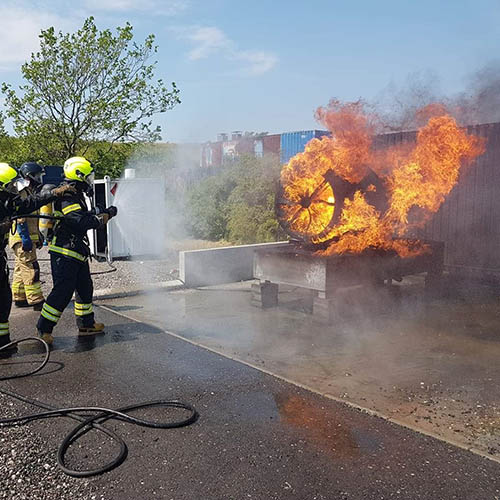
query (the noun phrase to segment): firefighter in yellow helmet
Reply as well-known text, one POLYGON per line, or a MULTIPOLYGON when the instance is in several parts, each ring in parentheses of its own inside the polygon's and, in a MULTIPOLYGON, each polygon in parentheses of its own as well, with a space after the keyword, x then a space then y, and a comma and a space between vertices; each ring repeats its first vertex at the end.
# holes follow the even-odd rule
POLYGON ((9 318, 12 302, 12 293, 9 284, 7 257, 5 251, 12 223, 12 218, 30 214, 42 206, 53 201, 71 190, 75 190, 71 186, 45 190, 38 194, 25 193, 21 196, 17 189, 18 171, 6 163, 0 163, 0 348, 10 343, 9 318))
POLYGON ((63 217, 55 224, 53 238, 49 246, 53 284, 53 288, 43 305, 37 327, 39 336, 49 344, 53 342, 52 331, 75 293, 74 311, 80 335, 93 335, 104 331, 104 325, 95 322, 92 303, 93 287, 89 266, 90 251, 86 231, 105 225, 109 219, 117 214, 117 209, 112 206, 100 211, 95 209, 89 210, 84 194, 90 195, 93 189, 94 172, 91 163, 83 157, 71 157, 64 164, 65 185, 75 187, 75 192, 54 201, 54 215, 63 217))
MULTIPOLYGON (((32 306, 34 310, 41 310, 44 300, 40 280, 40 269, 37 257, 37 249, 41 248, 41 236, 39 232, 39 222, 37 218, 28 217, 14 222, 9 238, 9 245, 15 256, 15 264, 12 282, 12 290, 14 302, 17 307, 28 307, 32 306)), ((33 194, 42 188, 43 167, 35 162, 26 162, 18 169, 21 178, 18 182, 18 190, 23 194, 33 194)))

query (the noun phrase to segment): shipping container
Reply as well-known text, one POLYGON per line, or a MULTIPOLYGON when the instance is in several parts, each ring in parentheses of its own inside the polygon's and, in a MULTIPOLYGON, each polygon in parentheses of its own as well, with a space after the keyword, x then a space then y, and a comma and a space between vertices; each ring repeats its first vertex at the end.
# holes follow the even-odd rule
MULTIPOLYGON (((484 137, 486 141, 486 152, 478 157, 474 163, 463 167, 457 183, 437 212, 431 218, 424 228, 417 233, 418 237, 445 242, 445 264, 448 270, 472 277, 498 280, 500 275, 500 122, 466 127, 468 133, 484 137)), ((386 147, 396 144, 414 142, 416 137, 415 131, 378 136, 375 141, 376 147, 386 147)))
POLYGON ((205 168, 216 167, 220 167, 222 164, 222 147, 223 143, 218 141, 219 142, 208 142, 202 145, 201 150, 200 167, 205 168))
POLYGON ((270 135, 262 136, 263 151, 263 155, 273 154, 278 156, 280 154, 280 150, 281 134, 274 134, 270 135))
POLYGON ((280 145, 280 162, 283 164, 288 163, 290 159, 298 153, 303 152, 307 143, 314 138, 320 138, 331 133, 327 131, 315 130, 307 130, 305 131, 289 132, 281 134, 280 145))
POLYGON ((237 156, 237 152, 236 149, 237 145, 237 141, 231 141, 233 140, 229 141, 226 141, 222 143, 222 159, 223 163, 229 162, 234 160, 237 156))
POLYGON ((264 149, 263 138, 259 138, 254 140, 254 142, 253 153, 255 157, 263 157, 264 153, 264 149))
POLYGON ((250 136, 251 137, 242 137, 236 141, 236 156, 247 155, 255 155, 255 148, 254 144, 255 142, 255 138, 250 136))

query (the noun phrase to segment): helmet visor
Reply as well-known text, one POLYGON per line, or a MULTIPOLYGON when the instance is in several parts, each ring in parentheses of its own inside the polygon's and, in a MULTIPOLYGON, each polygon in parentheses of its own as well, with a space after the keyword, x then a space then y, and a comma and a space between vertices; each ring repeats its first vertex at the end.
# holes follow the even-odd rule
POLYGON ((85 180, 88 185, 91 186, 94 184, 95 178, 95 173, 93 172, 91 172, 86 178, 85 180))
POLYGON ((45 171, 43 169, 42 171, 37 173, 30 176, 31 180, 33 181, 35 185, 41 185, 43 181, 43 176, 45 175, 45 171))
POLYGON ((30 186, 30 182, 28 179, 20 178, 15 183, 17 191, 20 192, 26 188, 30 186))

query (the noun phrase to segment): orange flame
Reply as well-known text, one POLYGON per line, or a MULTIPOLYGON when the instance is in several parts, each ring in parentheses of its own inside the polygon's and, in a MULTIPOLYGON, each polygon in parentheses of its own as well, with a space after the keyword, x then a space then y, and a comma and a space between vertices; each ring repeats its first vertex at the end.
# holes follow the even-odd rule
POLYGON ((466 133, 445 110, 443 106, 436 104, 419 111, 418 118, 428 122, 417 132, 416 145, 405 144, 382 149, 374 147, 374 129, 371 117, 364 114, 360 103, 342 104, 338 101, 331 101, 328 107, 318 109, 316 116, 331 132, 333 136, 310 140, 303 153, 296 154, 282 169, 281 176, 282 195, 278 202, 281 212, 281 218, 288 230, 314 243, 330 242, 323 255, 348 252, 359 253, 369 248, 393 249, 403 257, 424 251, 425 245, 410 245, 398 238, 407 235, 409 230, 423 225, 439 208, 458 180, 461 166, 471 162, 485 150, 484 140, 466 133), (364 180, 375 174, 379 181, 378 187, 364 180), (350 192, 338 193, 341 185, 353 187, 350 192))

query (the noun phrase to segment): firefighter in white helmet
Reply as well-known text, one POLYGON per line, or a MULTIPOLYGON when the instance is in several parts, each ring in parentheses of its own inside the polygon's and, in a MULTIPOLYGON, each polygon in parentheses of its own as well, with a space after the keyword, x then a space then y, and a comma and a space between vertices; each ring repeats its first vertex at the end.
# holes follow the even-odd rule
POLYGON ((94 171, 90 162, 83 157, 71 157, 64 163, 64 173, 65 179, 62 185, 72 186, 76 191, 57 200, 54 204, 54 216, 61 216, 61 220, 57 221, 53 231, 53 237, 49 246, 53 283, 53 288, 43 305, 37 327, 39 336, 50 345, 53 341, 52 331, 75 293, 74 311, 80 335, 93 335, 104 331, 104 324, 95 322, 92 302, 93 286, 89 266, 90 251, 86 231, 105 225, 109 219, 117 214, 117 207, 111 206, 101 211, 89 210, 84 194, 93 190, 94 171))

